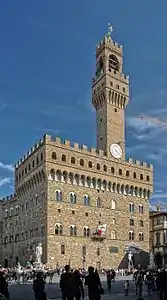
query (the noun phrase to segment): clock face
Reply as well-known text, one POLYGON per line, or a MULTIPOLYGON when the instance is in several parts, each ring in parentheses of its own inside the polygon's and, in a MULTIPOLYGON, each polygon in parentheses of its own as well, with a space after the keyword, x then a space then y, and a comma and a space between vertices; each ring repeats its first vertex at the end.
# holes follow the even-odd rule
POLYGON ((110 152, 113 157, 118 159, 121 158, 121 157, 123 153, 122 148, 121 149, 120 145, 116 144, 112 144, 110 147, 110 152))

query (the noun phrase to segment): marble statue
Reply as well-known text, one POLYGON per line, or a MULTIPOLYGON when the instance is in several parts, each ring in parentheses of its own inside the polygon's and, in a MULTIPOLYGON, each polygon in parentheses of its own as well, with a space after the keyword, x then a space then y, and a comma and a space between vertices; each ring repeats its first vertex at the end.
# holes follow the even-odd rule
POLYGON ((36 254, 35 252, 36 256, 36 261, 34 261, 38 264, 41 264, 42 248, 42 244, 40 242, 36 248, 36 254))
POLYGON ((128 255, 128 269, 134 268, 133 267, 133 262, 132 258, 133 256, 132 252, 129 252, 128 255))

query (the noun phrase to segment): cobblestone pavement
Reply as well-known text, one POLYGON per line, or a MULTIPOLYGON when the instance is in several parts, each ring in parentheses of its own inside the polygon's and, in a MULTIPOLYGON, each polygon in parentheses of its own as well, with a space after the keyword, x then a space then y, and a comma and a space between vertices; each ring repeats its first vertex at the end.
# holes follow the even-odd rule
MULTIPOLYGON (((102 300, 111 300, 109 299, 116 300, 128 300, 137 299, 137 297, 135 294, 135 287, 134 283, 131 279, 131 277, 119 277, 114 284, 113 282, 110 294, 107 290, 106 279, 107 278, 103 277, 101 278, 103 287, 105 291, 105 295, 103 297, 102 295, 102 300), (130 292, 128 297, 124 295, 124 283, 125 279, 129 279, 130 281, 130 292)), ((32 289, 32 283, 28 283, 30 284, 12 284, 9 286, 10 296, 10 300, 32 300, 34 299, 32 289)), ((54 283, 52 284, 46 284, 46 289, 48 300, 61 300, 61 293, 59 287, 59 280, 58 278, 54 278, 54 283)), ((156 292, 150 297, 147 296, 146 288, 145 290, 144 288, 143 298, 145 299, 158 300, 158 298, 156 292)), ((85 300, 87 300, 87 289, 85 289, 86 295, 85 300)))

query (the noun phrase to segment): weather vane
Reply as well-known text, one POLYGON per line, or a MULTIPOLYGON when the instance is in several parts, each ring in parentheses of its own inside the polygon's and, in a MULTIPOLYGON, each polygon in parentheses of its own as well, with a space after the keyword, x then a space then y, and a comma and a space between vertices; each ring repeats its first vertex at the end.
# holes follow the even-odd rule
POLYGON ((108 28, 107 37, 110 37, 112 32, 113 32, 113 28, 109 22, 108 24, 108 28))

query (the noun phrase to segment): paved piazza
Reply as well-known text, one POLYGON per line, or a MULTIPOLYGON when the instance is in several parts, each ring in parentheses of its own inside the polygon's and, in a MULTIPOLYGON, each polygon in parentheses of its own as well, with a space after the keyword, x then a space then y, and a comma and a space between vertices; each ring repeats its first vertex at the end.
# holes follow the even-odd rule
MULTIPOLYGON (((136 295, 135 294, 135 286, 133 280, 132 282, 132 277, 129 276, 117 278, 115 283, 112 283, 112 288, 110 293, 109 294, 107 290, 106 279, 103 275, 103 277, 101 277, 102 284, 105 291, 105 295, 103 297, 102 295, 102 300, 119 299, 123 300, 126 299, 137 299, 136 295), (130 292, 128 297, 124 295, 124 283, 125 279, 129 279, 130 281, 130 292)), ((28 283, 30 284, 21 284, 19 285, 15 284, 11 284, 9 287, 11 300, 32 300, 34 299, 32 289, 32 283, 28 283)), ((59 287, 59 279, 56 277, 53 284, 46 284, 46 289, 48 300, 61 300, 61 293, 59 287)), ((158 300, 158 298, 156 292, 155 292, 151 298, 152 299, 158 300)), ((149 299, 148 295, 147 297, 146 289, 144 289, 144 299, 149 299)), ((86 293, 85 299, 89 299, 87 297, 87 290, 85 287, 85 295, 86 293)))

